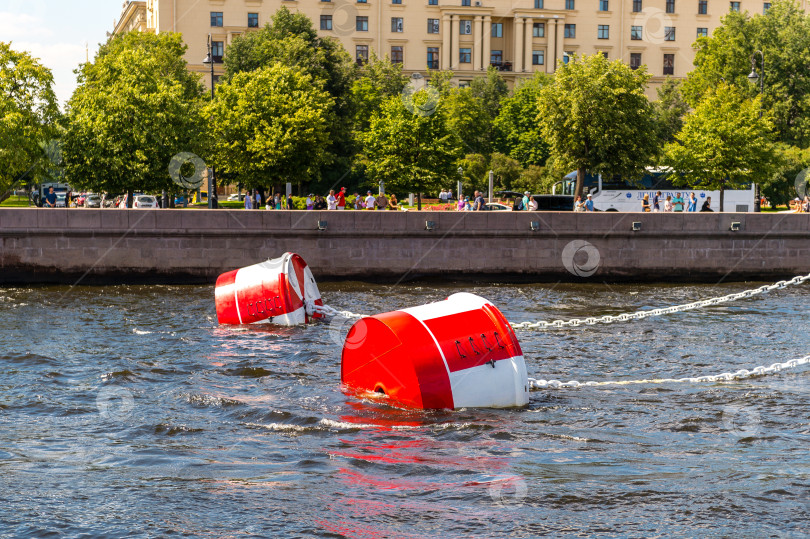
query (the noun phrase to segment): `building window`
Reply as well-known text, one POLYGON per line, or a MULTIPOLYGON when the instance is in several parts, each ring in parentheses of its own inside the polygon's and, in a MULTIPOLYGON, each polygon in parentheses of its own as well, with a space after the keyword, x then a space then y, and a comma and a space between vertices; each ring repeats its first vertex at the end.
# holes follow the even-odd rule
POLYGON ((567 64, 572 61, 575 53, 572 51, 567 51, 563 53, 563 64, 567 64))
POLYGON ((403 46, 391 46, 391 52, 390 59, 392 63, 396 63, 403 64, 403 46))
POLYGON ((224 55, 224 42, 220 41, 212 41, 212 53, 213 59, 215 63, 221 63, 224 55))
POLYGON ((369 49, 368 45, 356 45, 356 61, 358 65, 362 65, 368 63, 369 53, 369 49))
POLYGON ((533 23, 533 37, 541 37, 539 38, 545 37, 545 23, 533 23))
POLYGON ((320 18, 320 29, 323 30, 332 30, 332 15, 321 15, 320 18))
POLYGON ((460 48, 459 51, 459 63, 471 63, 471 49, 469 48, 460 48))
POLYGON ((642 11, 642 0, 633 0, 632 7, 632 11, 637 13, 642 11))
POLYGON ((463 35, 470 35, 472 32, 472 21, 470 20, 461 20, 460 23, 460 34, 463 35))
POLYGON ((357 3, 367 3, 367 0, 357 0, 357 3))
POLYGON ((394 4, 400 4, 403 2, 400 0, 391 0, 391 3, 394 4))
POLYGON ((642 40, 643 28, 642 26, 631 26, 631 40, 642 40))
POLYGON ((674 60, 675 54, 663 54, 663 75, 674 75, 674 60))
POLYGON ((600 52, 603 57, 603 58, 608 59, 609 57, 608 52, 602 51, 600 51, 600 52))
POLYGON ((599 0, 599 11, 609 11, 609 0, 599 0))
POLYGON ((438 5, 438 0, 428 0, 428 5, 438 5))
POLYGON ((491 26, 491 37, 494 37, 499 38, 503 37, 503 24, 501 23, 492 23, 491 26))
POLYGON ((695 36, 699 38, 702 37, 708 37, 708 28, 697 28, 697 36, 695 36))
POLYGON ((427 47, 427 68, 436 70, 439 69, 439 47, 427 47))
POLYGON ((665 27, 664 38, 665 41, 675 41, 675 27, 665 27))
POLYGON ((631 69, 637 69, 641 67, 642 63, 642 57, 641 53, 630 53, 630 65, 631 69))
POLYGON ((564 38, 576 38, 576 25, 574 24, 565 24, 564 27, 564 38))
POLYGON ((730 2, 730 11, 740 12, 740 2, 738 1, 734 1, 730 2))
POLYGON ((544 9, 544 0, 534 0, 534 8, 537 9, 544 9))
POLYGON ((503 66, 503 54, 502 50, 491 50, 491 57, 490 62, 492 66, 499 67, 503 66))
POLYGON ((675 0, 666 0, 666 1, 665 7, 666 13, 674 13, 675 11, 675 0))
POLYGON ((706 15, 707 13, 707 8, 708 0, 699 0, 698 7, 698 14, 702 15, 706 15))
POLYGON ((768 10, 771 8, 771 4, 770 2, 767 2, 763 3, 763 14, 767 14, 768 10))
POLYGON ((211 27, 223 27, 223 12, 210 12, 211 22, 211 27))
POLYGON ((430 34, 439 34, 440 32, 440 23, 439 19, 428 19, 428 28, 427 32, 430 34))
POLYGON ((470 0, 462 0, 461 5, 464 6, 470 6, 471 4, 470 0))
POLYGON ((575 0, 565 0, 565 9, 568 10, 574 10, 575 8, 575 0))
POLYGON ((403 17, 391 17, 391 32, 396 33, 403 33, 403 17))
POLYGON ((609 25, 598 25, 598 39, 609 39, 609 25))
POLYGON ((532 54, 532 65, 544 65, 544 51, 540 50, 541 51, 533 51, 532 54))
POLYGON ((368 30, 368 16, 356 16, 356 31, 360 31, 367 32, 368 30))
POLYGON ((248 13, 248 27, 251 28, 258 28, 259 26, 259 14, 257 13, 248 13))

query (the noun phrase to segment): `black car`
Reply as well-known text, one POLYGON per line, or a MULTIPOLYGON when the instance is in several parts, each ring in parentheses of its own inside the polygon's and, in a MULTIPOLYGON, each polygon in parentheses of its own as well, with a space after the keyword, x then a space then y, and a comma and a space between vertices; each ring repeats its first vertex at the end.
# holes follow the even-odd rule
MULTIPOLYGON (((568 195, 560 195, 542 194, 540 195, 529 195, 538 203, 538 211, 573 211, 574 200, 574 196, 568 195)), ((496 195, 503 198, 523 198, 523 193, 512 191, 499 191, 496 195)))

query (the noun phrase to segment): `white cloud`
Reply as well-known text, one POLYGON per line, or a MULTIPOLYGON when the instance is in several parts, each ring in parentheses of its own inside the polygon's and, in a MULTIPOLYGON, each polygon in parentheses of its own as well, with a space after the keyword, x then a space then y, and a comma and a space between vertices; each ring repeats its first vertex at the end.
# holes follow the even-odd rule
MULTIPOLYGON (((58 99, 63 104, 70 98, 76 86, 76 77, 73 71, 86 61, 86 49, 85 44, 65 43, 46 44, 39 42, 27 42, 20 41, 12 43, 15 50, 24 50, 29 52, 35 57, 40 59, 41 63, 52 70, 55 82, 54 90, 58 99)), ((90 58, 94 56, 94 50, 90 50, 90 58)))
POLYGON ((18 37, 27 39, 36 38, 48 37, 52 36, 52 31, 45 25, 43 20, 35 16, 24 13, 19 13, 0 11, 0 36, 4 41, 13 40, 18 37))

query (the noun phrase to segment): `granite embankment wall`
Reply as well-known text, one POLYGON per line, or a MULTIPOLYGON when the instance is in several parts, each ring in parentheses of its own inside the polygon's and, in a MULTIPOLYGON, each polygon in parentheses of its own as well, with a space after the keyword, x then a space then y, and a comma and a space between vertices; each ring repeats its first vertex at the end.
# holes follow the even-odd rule
POLYGON ((22 283, 211 282, 222 272, 256 263, 291 250, 304 256, 318 279, 381 279, 392 282, 431 276, 450 278, 522 279, 534 281, 665 281, 772 280, 810 272, 810 214, 662 214, 506 212, 480 213, 454 212, 308 212, 224 210, 139 210, 1 209, 0 214, 0 284, 22 283), (318 220, 327 222, 327 230, 318 230, 318 220), (732 222, 740 223, 740 231, 730 231, 732 222), (425 230, 427 220, 434 222, 434 230, 425 230), (641 230, 632 231, 632 222, 641 223, 641 230), (538 230, 531 230, 532 221, 538 223, 538 230))

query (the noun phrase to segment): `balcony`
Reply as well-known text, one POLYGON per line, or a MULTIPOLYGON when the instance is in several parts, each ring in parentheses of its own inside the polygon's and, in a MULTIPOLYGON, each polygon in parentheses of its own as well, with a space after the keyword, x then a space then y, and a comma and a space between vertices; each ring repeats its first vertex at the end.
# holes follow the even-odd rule
POLYGON ((511 72, 513 66, 512 62, 495 61, 491 61, 490 64, 491 66, 496 68, 499 71, 507 71, 511 72))

